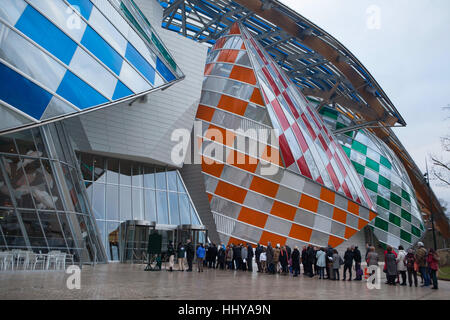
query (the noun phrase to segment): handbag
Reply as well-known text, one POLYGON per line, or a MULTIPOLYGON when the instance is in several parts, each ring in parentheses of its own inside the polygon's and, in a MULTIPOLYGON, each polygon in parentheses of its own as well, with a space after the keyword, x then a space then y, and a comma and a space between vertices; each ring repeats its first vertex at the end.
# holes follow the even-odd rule
POLYGON ((414 271, 417 272, 419 271, 419 266, 417 262, 414 262, 414 271))

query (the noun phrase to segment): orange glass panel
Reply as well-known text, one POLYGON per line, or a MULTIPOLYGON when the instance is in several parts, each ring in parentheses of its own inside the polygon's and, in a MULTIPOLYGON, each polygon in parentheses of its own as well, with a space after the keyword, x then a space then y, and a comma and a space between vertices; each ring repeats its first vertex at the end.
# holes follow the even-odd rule
POLYGON ((349 212, 356 214, 354 215, 359 215, 359 205, 358 205, 355 203, 351 201, 348 201, 348 208, 347 208, 349 212))
POLYGON ((215 109, 213 108, 202 105, 199 105, 196 116, 196 118, 204 120, 208 122, 210 122, 213 117, 215 109))
POLYGON ((236 59, 239 52, 239 50, 238 50, 224 49, 226 50, 221 50, 217 58, 217 62, 225 62, 234 63, 236 59))
POLYGON ((233 23, 233 25, 232 25, 228 34, 232 35, 233 34, 241 34, 241 33, 238 23, 233 23))
POLYGON ((263 228, 264 228, 266 222, 268 217, 268 215, 248 208, 244 207, 243 206, 238 217, 238 220, 258 227, 263 228))
POLYGON ((212 64, 207 64, 205 67, 204 75, 206 76, 209 75, 214 67, 214 64, 210 63, 212 64))
POLYGON ((302 226, 294 224, 293 224, 290 231, 289 236, 290 237, 301 240, 305 242, 309 242, 311 237, 312 229, 302 226))
POLYGON ((253 70, 245 67, 235 65, 232 70, 230 74, 229 78, 247 83, 254 85, 256 84, 256 78, 253 70))
POLYGON ((297 209, 297 208, 291 206, 277 201, 274 201, 272 208, 270 212, 272 214, 285 219, 293 221, 292 220, 294 219, 297 209))
POLYGON ((208 198, 210 203, 213 197, 213 195, 209 193, 208 194, 208 198))
POLYGON ((358 230, 347 227, 346 226, 345 233, 344 237, 347 239, 348 239, 354 235, 354 234, 358 232, 358 230))
POLYGON ((328 245, 329 245, 334 248, 341 244, 343 241, 344 243, 344 239, 343 239, 330 235, 329 238, 328 245))
POLYGON ((216 188, 215 193, 215 194, 239 203, 243 203, 247 193, 247 190, 238 187, 227 183, 223 181, 219 181, 216 188))
POLYGON ((320 197, 323 200, 332 204, 334 204, 335 197, 335 193, 334 192, 322 187, 320 197))
POLYGON ((217 108, 219 108, 230 112, 236 114, 243 116, 245 113, 248 102, 232 97, 226 95, 222 95, 217 106, 217 108))
POLYGON ((254 173, 256 169, 258 164, 258 160, 255 158, 249 156, 238 151, 232 150, 231 150, 227 158, 227 164, 231 165, 249 172, 254 173))
POLYGON ((360 229, 360 230, 368 224, 368 222, 366 220, 360 219, 358 221, 358 229, 360 229))
POLYGON ((216 177, 220 177, 223 170, 224 164, 222 164, 215 162, 211 164, 209 164, 202 162, 202 171, 206 173, 210 174, 216 177))
POLYGON ((340 209, 335 207, 334 209, 333 216, 333 220, 335 220, 341 222, 345 224, 346 223, 347 213, 344 211, 340 209))
POLYGON ((317 212, 317 210, 319 202, 318 200, 309 196, 305 194, 302 194, 301 197, 300 201, 299 206, 305 209, 310 211, 317 212))
POLYGON ((259 89, 257 88, 255 88, 250 99, 250 101, 256 104, 263 106, 265 106, 265 104, 261 95, 261 93, 259 89))
POLYGON ((275 197, 277 193, 279 186, 279 185, 270 181, 261 178, 257 176, 253 176, 252 182, 250 186, 250 189, 254 191, 271 197, 275 197))
POLYGON ((265 246, 267 246, 268 242, 271 242, 272 247, 275 247, 278 243, 281 246, 285 245, 286 239, 288 238, 275 234, 271 233, 267 231, 263 231, 262 235, 261 236, 260 241, 259 243, 265 246))
POLYGON ((234 144, 234 139, 236 135, 231 131, 217 126, 212 124, 211 123, 208 129, 205 134, 205 138, 216 141, 218 143, 220 143, 229 146, 233 146, 234 144))
POLYGON ((281 167, 283 166, 281 162, 281 157, 278 149, 273 148, 270 146, 266 146, 262 155, 261 154, 261 158, 268 162, 275 164, 281 167))
POLYGON ((377 215, 375 212, 371 211, 369 211, 369 220, 372 221, 377 215))
POLYGON ((232 237, 230 237, 228 243, 228 245, 232 245, 230 244, 236 245, 243 244, 246 242, 244 241, 243 240, 232 237))

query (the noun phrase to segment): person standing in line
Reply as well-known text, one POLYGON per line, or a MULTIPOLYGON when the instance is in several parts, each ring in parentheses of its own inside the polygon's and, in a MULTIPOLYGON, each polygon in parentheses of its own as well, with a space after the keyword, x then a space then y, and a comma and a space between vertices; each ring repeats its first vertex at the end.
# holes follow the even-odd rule
POLYGON ((297 246, 295 246, 294 249, 291 254, 291 263, 293 275, 293 277, 297 277, 300 272, 300 253, 297 246))
POLYGON ((203 270, 204 264, 203 264, 206 253, 206 252, 205 248, 204 248, 202 243, 200 243, 197 249, 197 253, 196 251, 197 256, 198 272, 203 272, 203 270))
POLYGON ((220 267, 220 270, 224 270, 225 266, 225 247, 223 243, 221 243, 219 248, 218 255, 217 263, 216 268, 219 267, 220 267))
POLYGON ((279 259, 281 267, 281 272, 283 275, 287 275, 288 273, 288 260, 287 251, 285 247, 283 245, 280 250, 280 257, 279 259))
POLYGON ((307 273, 307 251, 306 246, 303 246, 301 256, 301 262, 303 265, 303 274, 306 275, 307 273))
POLYGON ((430 248, 429 251, 427 258, 427 261, 430 271, 431 280, 433 285, 431 289, 438 289, 438 283, 437 274, 439 267, 439 262, 440 258, 437 252, 432 248, 430 248))
POLYGON ((192 264, 194 257, 195 252, 193 246, 191 242, 191 239, 187 239, 187 243, 185 247, 186 249, 186 257, 188 264, 188 268, 187 272, 192 272, 192 264))
MULTIPOLYGON (((378 255, 375 251, 375 246, 374 248, 373 246, 369 248, 369 252, 368 252, 366 261, 368 267, 372 266, 376 266, 378 267, 379 260, 378 255)), ((375 279, 374 278, 372 282, 373 284, 375 283, 375 279)), ((373 270, 372 273, 373 274, 377 271, 373 270)))
POLYGON ((331 245, 329 245, 326 251, 326 270, 327 278, 325 279, 333 280, 333 274, 332 263, 333 249, 331 245))
POLYGON ((226 251, 226 259, 228 270, 233 270, 233 250, 232 245, 229 245, 226 251))
POLYGON ((333 252, 333 268, 334 280, 340 280, 340 265, 344 263, 342 257, 341 257, 336 249, 334 249, 333 252))
POLYGON ((260 256, 262 252, 263 247, 258 243, 255 252, 255 261, 257 265, 257 272, 261 273, 262 272, 262 268, 260 258, 260 256))
POLYGON ((326 266, 326 255, 325 250, 324 248, 320 248, 317 252, 316 254, 318 270, 319 272, 319 279, 325 279, 324 270, 326 266))
POLYGON ((179 271, 184 271, 185 267, 184 265, 184 261, 186 256, 186 251, 184 245, 180 242, 179 241, 177 248, 177 255, 178 261, 179 271))
POLYGON ((355 263, 355 268, 356 278, 353 280, 361 281, 363 273, 361 267, 361 258, 362 260, 361 254, 357 246, 352 246, 353 250, 354 259, 355 263))
POLYGON ((175 251, 172 240, 170 240, 168 246, 167 253, 169 257, 169 271, 171 272, 173 271, 174 263, 175 251))
POLYGON ((249 272, 253 272, 253 259, 254 253, 252 245, 249 243, 247 243, 247 269, 249 272))
POLYGON ((242 258, 241 269, 242 271, 246 271, 247 269, 247 261, 248 251, 246 246, 244 245, 245 246, 241 246, 241 254, 242 258))
POLYGON ((414 284, 416 288, 418 285, 417 272, 416 265, 417 267, 415 256, 413 249, 409 249, 407 254, 405 258, 407 271, 408 275, 408 282, 410 287, 412 287, 413 281, 414 279, 414 284))
POLYGON ((406 286, 407 285, 406 280, 406 260, 405 262, 406 253, 404 250, 403 246, 399 246, 399 253, 398 253, 396 261, 397 261, 397 269, 400 275, 401 275, 402 281, 400 285, 402 286, 406 286))
POLYGON ((280 246, 280 244, 277 244, 275 249, 272 251, 274 251, 273 258, 274 272, 277 273, 279 272, 279 259, 281 251, 280 246))
POLYGON ((291 248, 287 245, 285 245, 286 250, 287 254, 288 264, 288 273, 292 273, 292 252, 291 248))
POLYGON ((233 258, 235 262, 235 270, 239 270, 242 268, 241 263, 242 262, 241 247, 240 245, 237 245, 233 247, 233 258))
POLYGON ((313 267, 315 259, 315 252, 313 247, 310 243, 310 245, 308 245, 307 254, 308 263, 307 261, 308 270, 308 276, 312 278, 314 275, 313 267))
POLYGON ((427 257, 428 253, 424 246, 423 242, 418 242, 418 249, 416 250, 416 254, 415 258, 417 263, 419 267, 419 271, 422 277, 423 277, 424 283, 421 287, 428 287, 430 284, 430 277, 428 272, 427 263, 427 257))
POLYGON ((347 281, 351 281, 352 279, 352 274, 353 258, 353 253, 350 247, 348 247, 344 255, 344 262, 343 277, 343 281, 347 280, 346 279, 346 274, 348 269, 349 276, 349 280, 347 281))
POLYGON ((313 249, 313 272, 314 276, 319 275, 319 270, 317 264, 317 253, 319 249, 317 248, 319 247, 314 246, 313 249))
POLYGON ((388 279, 387 284, 395 286, 396 284, 396 280, 398 272, 397 267, 397 259, 395 254, 394 254, 391 246, 387 246, 387 252, 385 257, 386 269, 387 281, 388 279))
POLYGON ((266 250, 265 248, 261 246, 260 260, 261 268, 261 272, 264 273, 268 271, 267 268, 267 259, 266 250))
POLYGON ((268 242, 267 249, 266 248, 267 265, 268 273, 273 274, 275 274, 274 261, 273 259, 274 255, 274 250, 271 245, 271 242, 268 242))

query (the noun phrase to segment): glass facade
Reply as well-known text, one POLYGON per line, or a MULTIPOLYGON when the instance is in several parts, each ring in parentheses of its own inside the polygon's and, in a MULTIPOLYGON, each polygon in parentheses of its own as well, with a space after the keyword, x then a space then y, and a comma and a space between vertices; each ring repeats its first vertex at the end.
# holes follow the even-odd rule
POLYGON ((87 193, 92 205, 92 209, 99 228, 101 237, 106 249, 109 260, 119 260, 117 243, 118 229, 121 222, 128 220, 143 220, 157 223, 157 230, 159 225, 165 225, 176 226, 186 224, 198 225, 202 224, 178 171, 125 160, 121 160, 83 153, 79 153, 78 157, 87 193))
POLYGON ((76 162, 75 156, 61 124, 50 124, 43 127, 26 130, 12 134, 0 136, 0 250, 22 249, 45 253, 52 250, 58 250, 73 254, 77 262, 105 261, 105 254, 98 237, 95 224, 92 219, 86 195, 84 192, 76 162))

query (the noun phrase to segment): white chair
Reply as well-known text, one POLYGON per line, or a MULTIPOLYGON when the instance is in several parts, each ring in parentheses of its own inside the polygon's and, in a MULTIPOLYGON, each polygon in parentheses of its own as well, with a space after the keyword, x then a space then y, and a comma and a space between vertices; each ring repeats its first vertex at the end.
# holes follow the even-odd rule
POLYGON ((54 265, 56 271, 57 265, 57 258, 61 252, 59 251, 54 250, 49 252, 47 258, 46 268, 48 271, 52 264, 54 265))
POLYGON ((1 267, 3 270, 7 270, 9 265, 11 268, 11 270, 14 270, 14 254, 10 252, 3 252, 1 253, 0 254, 1 267))
POLYGON ((26 261, 27 259, 27 255, 28 255, 27 251, 20 250, 14 251, 16 250, 13 250, 15 255, 16 267, 17 271, 19 268, 19 264, 22 263, 24 268, 25 268, 26 261))
POLYGON ((41 264, 42 265, 42 269, 43 271, 46 265, 47 259, 46 260, 47 255, 39 253, 40 254, 33 254, 32 266, 32 270, 35 270, 37 265, 41 264))
POLYGON ((60 269, 65 270, 66 260, 67 253, 60 253, 56 255, 55 264, 55 269, 60 269))

